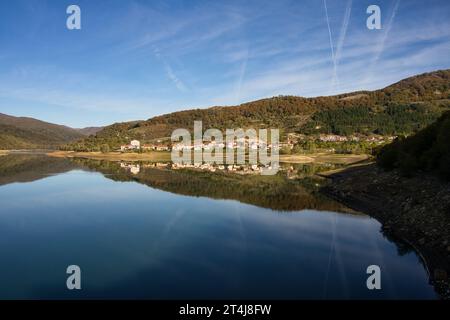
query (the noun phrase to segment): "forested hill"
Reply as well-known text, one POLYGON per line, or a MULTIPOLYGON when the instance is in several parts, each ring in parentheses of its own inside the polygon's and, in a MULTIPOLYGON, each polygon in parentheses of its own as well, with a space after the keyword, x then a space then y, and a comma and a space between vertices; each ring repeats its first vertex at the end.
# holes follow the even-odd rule
POLYGON ((177 128, 192 129, 194 120, 202 120, 205 128, 216 128, 220 129, 231 128, 280 128, 283 134, 294 132, 308 134, 330 133, 342 135, 358 134, 367 135, 373 134, 390 135, 411 134, 435 121, 443 111, 450 109, 450 70, 441 70, 408 78, 380 90, 372 91, 363 91, 326 97, 305 98, 293 96, 280 96, 246 103, 238 106, 218 107, 182 111, 155 117, 148 120, 114 124, 105 128, 96 134, 79 142, 68 145, 67 149, 80 150, 99 150, 100 146, 106 144, 111 148, 116 148, 121 144, 135 138, 145 142, 157 138, 170 137, 171 132, 177 128))
POLYGON ((25 149, 48 148, 55 148, 62 144, 64 144, 86 137, 75 129, 42 121, 36 119, 24 117, 16 117, 7 115, 0 113, 0 149, 25 149))
POLYGON ((378 164, 386 169, 391 169, 398 168, 402 174, 409 176, 419 172, 428 172, 433 173, 445 180, 450 181, 450 110, 441 116, 436 122, 414 135, 404 139, 400 138, 396 140, 391 144, 384 147, 380 152, 377 158, 378 164))

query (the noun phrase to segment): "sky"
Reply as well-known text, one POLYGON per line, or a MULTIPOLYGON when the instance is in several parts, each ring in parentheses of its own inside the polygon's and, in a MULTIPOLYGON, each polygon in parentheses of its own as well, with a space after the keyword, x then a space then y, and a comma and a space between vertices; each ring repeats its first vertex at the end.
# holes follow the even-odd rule
POLYGON ((76 127, 107 125, 116 122, 143 119, 180 110, 236 104, 277 95, 320 96, 353 91, 379 89, 412 75, 450 67, 450 0, 295 0, 187 1, 101 0, 6 0, 0 2, 0 112, 17 116, 28 116, 55 123, 76 127), (68 30, 66 8, 73 3, 81 8, 81 30, 68 30), (368 5, 377 4, 381 10, 381 30, 369 30, 366 25, 368 5))

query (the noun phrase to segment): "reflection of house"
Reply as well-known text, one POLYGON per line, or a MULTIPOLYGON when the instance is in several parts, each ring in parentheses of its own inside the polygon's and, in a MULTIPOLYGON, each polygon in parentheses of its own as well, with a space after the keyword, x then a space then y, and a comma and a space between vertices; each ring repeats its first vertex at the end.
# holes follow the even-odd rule
POLYGON ((140 165, 138 164, 131 164, 123 163, 124 162, 120 163, 121 168, 123 168, 131 173, 135 175, 139 173, 140 171, 140 165))
POLYGON ((132 140, 129 145, 122 145, 120 148, 121 151, 132 150, 139 150, 140 148, 140 141, 136 140, 132 140))

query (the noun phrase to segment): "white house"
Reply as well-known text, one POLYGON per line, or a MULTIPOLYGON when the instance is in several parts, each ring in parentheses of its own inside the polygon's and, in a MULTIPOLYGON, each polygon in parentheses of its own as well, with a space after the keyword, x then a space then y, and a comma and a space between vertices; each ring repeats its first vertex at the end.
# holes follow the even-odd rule
POLYGON ((130 143, 130 145, 136 149, 140 149, 140 141, 136 140, 132 140, 130 143))
POLYGON ((122 145, 120 148, 121 151, 131 150, 140 149, 140 141, 136 140, 132 140, 129 145, 122 145))

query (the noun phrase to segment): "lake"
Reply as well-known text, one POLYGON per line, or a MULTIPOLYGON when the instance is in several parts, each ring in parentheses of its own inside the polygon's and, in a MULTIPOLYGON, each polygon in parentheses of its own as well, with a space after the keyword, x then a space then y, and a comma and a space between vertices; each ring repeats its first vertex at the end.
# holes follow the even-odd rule
POLYGON ((323 196, 317 191, 324 182, 311 174, 318 169, 303 166, 287 169, 275 177, 241 176, 227 174, 169 170, 146 162, 138 165, 78 159, 60 159, 37 155, 0 155, 0 253, 0 299, 88 298, 207 299, 437 299, 425 268, 417 254, 405 244, 384 234, 379 222, 323 196), (66 267, 77 264, 81 269, 81 290, 67 290, 66 285, 66 267), (366 268, 377 264, 381 270, 381 290, 368 290, 366 268))

